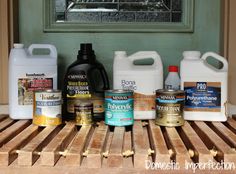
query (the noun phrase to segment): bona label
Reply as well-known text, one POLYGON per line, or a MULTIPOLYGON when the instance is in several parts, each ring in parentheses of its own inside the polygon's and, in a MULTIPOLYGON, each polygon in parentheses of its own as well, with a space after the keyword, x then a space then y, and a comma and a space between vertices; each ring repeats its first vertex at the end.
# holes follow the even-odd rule
POLYGON ((116 126, 126 126, 133 125, 134 120, 133 117, 133 91, 127 90, 107 90, 105 93, 105 123, 109 125, 116 126))

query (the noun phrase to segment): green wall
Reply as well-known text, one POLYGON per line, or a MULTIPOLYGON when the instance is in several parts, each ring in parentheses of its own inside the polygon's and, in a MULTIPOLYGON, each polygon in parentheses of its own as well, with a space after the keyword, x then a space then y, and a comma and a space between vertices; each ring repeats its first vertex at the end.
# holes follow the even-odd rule
POLYGON ((220 48, 220 0, 195 0, 194 33, 43 33, 43 0, 19 0, 20 10, 19 9, 20 32, 20 42, 21 42, 28 46, 32 43, 49 43, 53 44, 57 47, 59 55, 59 86, 62 86, 62 77, 63 77, 67 66, 73 62, 76 58, 77 52, 81 43, 86 42, 92 42, 98 60, 103 63, 109 74, 110 82, 112 85, 112 73, 113 53, 117 50, 126 50, 129 55, 137 51, 154 50, 158 52, 161 55, 165 70, 165 76, 168 65, 173 64, 178 65, 182 57, 182 52, 186 50, 199 50, 203 53, 207 51, 212 51, 219 52, 220 48))

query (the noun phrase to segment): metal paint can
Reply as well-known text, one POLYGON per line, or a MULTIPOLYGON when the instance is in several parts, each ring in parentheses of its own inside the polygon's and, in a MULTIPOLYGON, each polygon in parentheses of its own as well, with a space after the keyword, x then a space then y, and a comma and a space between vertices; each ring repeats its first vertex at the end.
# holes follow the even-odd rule
POLYGON ((156 91, 156 118, 155 122, 157 125, 170 127, 181 126, 184 124, 183 112, 185 99, 185 95, 184 91, 180 90, 173 90, 161 89, 156 91))
POLYGON ((91 102, 82 102, 80 103, 75 105, 74 107, 75 119, 76 125, 89 125, 93 124, 93 103, 91 102))
POLYGON ((133 125, 134 121, 133 108, 134 104, 133 95, 133 91, 129 90, 108 90, 106 91, 105 92, 105 122, 107 125, 116 126, 128 126, 133 125))
POLYGON ((59 90, 40 90, 34 92, 33 111, 33 122, 35 125, 42 126, 56 126, 61 124, 62 122, 61 114, 62 110, 62 92, 59 90))

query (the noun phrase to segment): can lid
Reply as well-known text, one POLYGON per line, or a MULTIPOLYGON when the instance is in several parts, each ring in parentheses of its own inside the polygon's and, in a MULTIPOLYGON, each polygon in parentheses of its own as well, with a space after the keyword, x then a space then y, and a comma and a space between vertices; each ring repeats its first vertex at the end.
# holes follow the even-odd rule
POLYGON ((91 106, 92 108, 93 104, 94 103, 87 101, 85 102, 81 102, 74 105, 74 107, 82 107, 91 106))
POLYGON ((180 90, 168 89, 159 89, 155 91, 157 92, 155 93, 159 93, 170 94, 174 94, 172 93, 177 94, 182 94, 180 93, 185 94, 185 91, 184 90, 180 90))
POLYGON ((117 94, 126 93, 133 93, 133 90, 128 90, 118 89, 115 89, 111 90, 105 90, 106 93, 119 93, 117 94))
POLYGON ((173 65, 169 66, 168 70, 170 71, 168 72, 178 72, 178 66, 174 66, 173 65))

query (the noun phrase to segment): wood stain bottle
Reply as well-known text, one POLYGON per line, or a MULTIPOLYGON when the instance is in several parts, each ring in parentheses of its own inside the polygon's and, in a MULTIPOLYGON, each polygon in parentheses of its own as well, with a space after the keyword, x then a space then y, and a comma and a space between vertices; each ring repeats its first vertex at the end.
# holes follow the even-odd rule
POLYGON ((92 48, 92 43, 85 43, 80 45, 80 49, 78 52, 77 60, 68 67, 65 77, 64 82, 64 109, 63 120, 74 120, 74 106, 84 102, 93 102, 94 119, 95 121, 104 119, 104 90, 109 89, 109 83, 107 74, 104 67, 100 62, 96 60, 96 57, 92 48))

